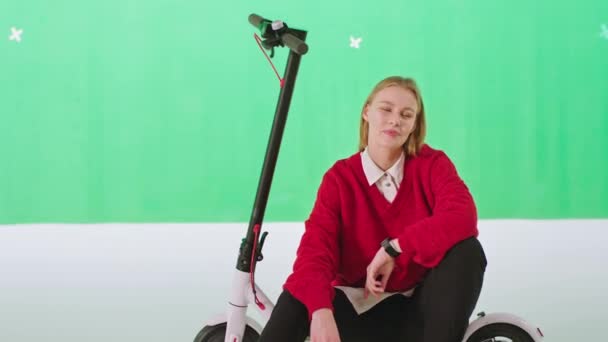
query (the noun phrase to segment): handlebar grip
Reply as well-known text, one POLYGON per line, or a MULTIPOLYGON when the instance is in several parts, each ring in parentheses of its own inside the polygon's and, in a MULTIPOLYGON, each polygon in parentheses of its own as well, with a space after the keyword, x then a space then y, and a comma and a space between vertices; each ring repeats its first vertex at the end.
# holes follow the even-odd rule
POLYGON ((264 21, 264 18, 258 15, 254 14, 250 14, 248 19, 250 23, 250 24, 259 29, 260 28, 260 24, 264 21))
POLYGON ((308 45, 304 42, 295 36, 289 33, 287 33, 282 36, 282 40, 284 44, 288 46, 291 50, 301 55, 303 55, 307 53, 308 49, 308 45))

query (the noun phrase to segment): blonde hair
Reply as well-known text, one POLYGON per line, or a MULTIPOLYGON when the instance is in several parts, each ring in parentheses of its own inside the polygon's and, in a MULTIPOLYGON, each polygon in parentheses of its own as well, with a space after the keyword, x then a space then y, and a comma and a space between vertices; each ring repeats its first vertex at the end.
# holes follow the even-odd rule
POLYGON ((420 150, 423 144, 426 133, 426 125, 424 107, 420 91, 415 81, 411 78, 406 78, 398 76, 391 76, 382 80, 376 85, 368 96, 363 106, 361 113, 360 129, 359 152, 363 151, 366 147, 368 142, 368 133, 369 129, 367 121, 363 119, 363 114, 366 108, 373 100, 377 93, 386 88, 393 86, 398 86, 406 90, 411 91, 416 99, 418 106, 418 113, 416 113, 415 129, 409 136, 403 146, 406 156, 415 156, 420 150))

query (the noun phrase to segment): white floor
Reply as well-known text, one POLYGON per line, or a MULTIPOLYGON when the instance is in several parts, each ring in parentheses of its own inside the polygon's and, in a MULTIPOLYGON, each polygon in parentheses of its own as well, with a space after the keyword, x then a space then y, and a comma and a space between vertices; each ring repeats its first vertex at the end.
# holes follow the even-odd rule
MULTIPOLYGON (((246 228, 245 223, 241 224, 77 225, 34 225, 0 226, 0 342, 60 341, 65 342, 137 342, 191 341, 202 326, 202 322, 213 314, 224 310, 231 277, 236 262, 237 250, 246 228)), ((604 341, 604 324, 608 323, 608 220, 561 220, 557 221, 487 220, 480 222, 480 239, 484 245, 489 262, 483 291, 476 310, 513 312, 540 326, 549 342, 604 341)), ((289 272, 303 227, 300 223, 275 223, 264 226, 270 233, 264 250, 265 260, 257 266, 256 280, 273 300, 278 296, 281 284, 289 272)))

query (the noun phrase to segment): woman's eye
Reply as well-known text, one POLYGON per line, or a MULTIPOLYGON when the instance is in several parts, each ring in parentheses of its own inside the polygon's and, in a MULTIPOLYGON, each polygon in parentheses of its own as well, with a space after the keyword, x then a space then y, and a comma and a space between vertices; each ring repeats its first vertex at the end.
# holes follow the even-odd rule
POLYGON ((382 111, 383 111, 387 112, 390 111, 390 108, 383 107, 379 109, 382 111))

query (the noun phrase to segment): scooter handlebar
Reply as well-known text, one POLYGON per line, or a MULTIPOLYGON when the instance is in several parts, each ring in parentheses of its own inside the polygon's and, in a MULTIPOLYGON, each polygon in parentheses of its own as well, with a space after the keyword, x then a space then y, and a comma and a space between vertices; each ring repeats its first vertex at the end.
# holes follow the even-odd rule
MULTIPOLYGON (((297 37, 290 33, 286 33, 281 36, 281 40, 283 44, 287 46, 293 51, 301 55, 307 54, 308 48, 307 44, 297 37)), ((249 14, 249 21, 252 25, 258 29, 261 29, 261 25, 264 21, 271 22, 258 15, 254 14, 249 14)))

